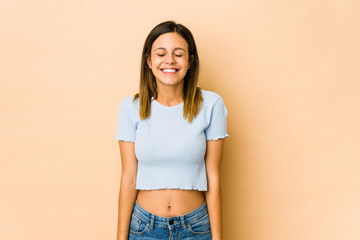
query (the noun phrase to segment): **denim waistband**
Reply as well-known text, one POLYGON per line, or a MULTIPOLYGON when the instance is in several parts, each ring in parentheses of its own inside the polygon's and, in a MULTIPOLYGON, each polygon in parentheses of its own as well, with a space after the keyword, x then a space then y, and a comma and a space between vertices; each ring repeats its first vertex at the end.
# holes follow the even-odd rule
POLYGON ((144 209, 139 205, 137 201, 135 201, 133 212, 133 214, 142 220, 148 223, 151 230, 152 230, 154 225, 171 228, 182 226, 185 230, 187 225, 193 222, 197 221, 203 217, 208 214, 207 201, 206 203, 206 199, 203 204, 194 210, 186 214, 172 217, 164 217, 156 215, 144 209))

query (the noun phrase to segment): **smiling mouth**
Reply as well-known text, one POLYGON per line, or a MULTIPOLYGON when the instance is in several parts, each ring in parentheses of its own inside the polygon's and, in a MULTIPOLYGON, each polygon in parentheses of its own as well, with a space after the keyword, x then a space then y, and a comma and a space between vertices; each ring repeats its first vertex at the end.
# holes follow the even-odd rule
POLYGON ((172 68, 167 68, 165 69, 161 69, 162 72, 167 73, 174 73, 180 70, 172 68))

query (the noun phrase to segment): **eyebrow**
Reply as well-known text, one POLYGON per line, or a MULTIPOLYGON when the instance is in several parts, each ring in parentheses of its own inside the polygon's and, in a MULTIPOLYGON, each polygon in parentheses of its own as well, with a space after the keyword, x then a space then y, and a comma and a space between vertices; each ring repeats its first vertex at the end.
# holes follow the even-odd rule
MULTIPOLYGON (((153 51, 161 50, 165 50, 167 49, 161 47, 156 49, 153 51)), ((176 48, 173 50, 181 50, 185 52, 186 51, 182 48, 176 48)))

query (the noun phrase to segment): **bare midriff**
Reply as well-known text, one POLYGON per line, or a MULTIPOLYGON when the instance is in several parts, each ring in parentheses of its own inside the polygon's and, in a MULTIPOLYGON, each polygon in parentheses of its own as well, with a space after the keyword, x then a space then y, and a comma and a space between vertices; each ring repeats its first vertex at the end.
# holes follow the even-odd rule
POLYGON ((147 211, 159 216, 166 217, 171 217, 176 216, 183 215, 190 212, 194 210, 203 204, 205 200, 204 192, 195 190, 166 189, 161 189, 157 190, 138 190, 137 200, 138 204, 147 211))

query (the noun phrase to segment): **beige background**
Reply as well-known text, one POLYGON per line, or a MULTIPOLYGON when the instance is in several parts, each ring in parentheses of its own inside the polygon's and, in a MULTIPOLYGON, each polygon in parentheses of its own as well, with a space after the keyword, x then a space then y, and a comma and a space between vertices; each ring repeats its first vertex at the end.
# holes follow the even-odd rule
POLYGON ((226 141, 222 164, 225 240, 360 240, 360 206, 359 145, 360 137, 359 79, 360 5, 358 0, 266 1, 259 0, 231 1, 188 0, 184 1, 116 1, 42 0, 24 1, 1 0, 0 5, 0 145, 0 240, 115 240, 117 217, 117 201, 120 177, 120 160, 118 144, 115 138, 118 105, 123 98, 137 92, 141 49, 146 36, 154 26, 164 20, 173 19, 189 27, 195 36, 199 50, 202 69, 200 87, 222 94, 228 110, 228 132, 231 136, 226 141))

